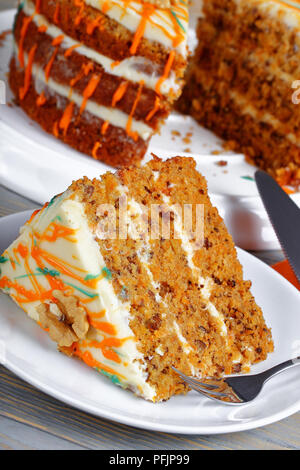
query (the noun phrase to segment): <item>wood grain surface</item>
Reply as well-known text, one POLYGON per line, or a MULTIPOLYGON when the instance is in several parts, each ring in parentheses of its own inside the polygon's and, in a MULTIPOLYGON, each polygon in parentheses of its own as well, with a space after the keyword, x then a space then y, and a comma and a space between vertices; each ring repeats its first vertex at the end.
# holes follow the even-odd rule
MULTIPOLYGON (((136 450, 148 449, 169 450, 230 450, 263 450, 300 449, 300 412, 279 422, 254 430, 221 435, 203 436, 175 435, 141 430, 104 420, 74 409, 57 400, 50 397, 29 385, 0 365, 0 449, 66 449, 75 450, 79 449, 136 450)), ((0 186, 0 217, 13 213, 37 207, 37 204, 22 197, 0 186)), ((269 265, 283 259, 282 252, 252 252, 269 265)), ((16 2, 12 0, 0 0, 0 10, 6 8, 13 7, 16 2)))

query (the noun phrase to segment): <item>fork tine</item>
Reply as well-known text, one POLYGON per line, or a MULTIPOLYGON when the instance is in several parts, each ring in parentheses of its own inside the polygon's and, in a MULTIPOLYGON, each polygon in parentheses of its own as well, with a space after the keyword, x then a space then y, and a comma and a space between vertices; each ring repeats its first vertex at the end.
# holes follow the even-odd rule
POLYGON ((191 380, 187 377, 182 377, 182 378, 187 384, 191 386, 192 389, 203 392, 204 394, 208 394, 217 397, 228 397, 228 395, 224 393, 215 391, 216 390, 210 390, 206 388, 201 387, 198 383, 191 380))
POLYGON ((227 397, 227 398, 230 396, 225 393, 220 392, 216 392, 211 390, 204 389, 204 388, 193 385, 190 384, 191 388, 196 391, 200 392, 208 396, 224 398, 227 397))
POLYGON ((244 400, 240 398, 238 394, 234 390, 225 380, 220 380, 220 385, 215 385, 203 382, 196 378, 188 376, 174 367, 172 367, 175 372, 180 376, 182 380, 186 383, 195 391, 211 399, 228 404, 235 405, 244 403, 244 400), (221 387, 225 385, 225 389, 221 387), (219 390, 221 391, 216 391, 216 389, 219 390))
POLYGON ((198 380, 200 379, 195 378, 191 378, 192 381, 196 384, 206 388, 209 390, 216 390, 220 388, 219 386, 211 384, 205 383, 198 380))

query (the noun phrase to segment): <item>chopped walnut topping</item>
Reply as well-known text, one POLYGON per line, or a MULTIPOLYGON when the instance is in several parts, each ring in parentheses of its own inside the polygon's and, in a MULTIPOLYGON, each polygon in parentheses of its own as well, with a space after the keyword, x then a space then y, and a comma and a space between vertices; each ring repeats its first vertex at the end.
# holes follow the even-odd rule
POLYGON ((40 322, 43 328, 49 329, 49 334, 52 340, 56 342, 60 348, 63 347, 69 347, 75 342, 85 337, 89 328, 89 324, 87 320, 87 316, 85 311, 82 307, 78 306, 78 299, 74 296, 65 296, 61 291, 55 290, 53 292, 53 296, 57 301, 57 303, 46 304, 41 304, 36 308, 39 315, 40 322))

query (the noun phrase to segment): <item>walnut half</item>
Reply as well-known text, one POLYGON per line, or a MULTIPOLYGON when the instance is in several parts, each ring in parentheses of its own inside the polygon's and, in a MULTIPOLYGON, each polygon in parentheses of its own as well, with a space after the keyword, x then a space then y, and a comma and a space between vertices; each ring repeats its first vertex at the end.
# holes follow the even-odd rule
POLYGON ((58 347, 70 347, 75 342, 81 339, 85 338, 89 328, 89 324, 87 319, 87 315, 84 309, 78 305, 78 299, 74 296, 66 296, 59 290, 53 291, 53 296, 58 302, 49 304, 48 303, 40 304, 37 308, 40 322, 43 328, 49 329, 49 337, 58 344, 58 347))

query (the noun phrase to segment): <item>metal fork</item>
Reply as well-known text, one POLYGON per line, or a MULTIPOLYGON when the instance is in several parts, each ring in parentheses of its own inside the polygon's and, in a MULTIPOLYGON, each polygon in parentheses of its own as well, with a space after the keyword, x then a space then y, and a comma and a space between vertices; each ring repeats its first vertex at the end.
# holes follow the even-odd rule
POLYGON ((240 405, 251 401, 255 399, 261 391, 264 385, 269 379, 285 370, 300 364, 300 356, 275 366, 261 373, 254 375, 229 376, 225 378, 200 378, 190 377, 173 367, 173 369, 190 387, 190 388, 211 399, 229 405, 240 405))

